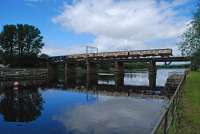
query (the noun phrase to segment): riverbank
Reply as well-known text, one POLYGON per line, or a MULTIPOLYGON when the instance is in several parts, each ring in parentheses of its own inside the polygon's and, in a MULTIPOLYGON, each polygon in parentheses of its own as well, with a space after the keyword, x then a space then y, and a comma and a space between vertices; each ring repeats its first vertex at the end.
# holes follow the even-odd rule
POLYGON ((48 75, 48 71, 47 69, 31 68, 32 69, 28 68, 24 69, 12 68, 0 68, 0 79, 1 81, 14 80, 22 80, 37 79, 47 79, 48 75))
POLYGON ((171 131, 171 133, 182 134, 199 134, 200 130, 200 90, 200 72, 190 72, 188 75, 184 88, 178 110, 178 119, 175 124, 174 128, 175 129, 171 131))

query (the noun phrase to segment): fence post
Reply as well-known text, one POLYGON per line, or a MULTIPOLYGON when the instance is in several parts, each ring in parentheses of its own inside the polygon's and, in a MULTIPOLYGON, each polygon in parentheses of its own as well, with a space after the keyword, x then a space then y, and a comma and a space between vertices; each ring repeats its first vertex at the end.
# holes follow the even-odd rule
POLYGON ((165 115, 164 128, 164 134, 167 134, 168 121, 168 111, 169 113, 168 109, 165 115))

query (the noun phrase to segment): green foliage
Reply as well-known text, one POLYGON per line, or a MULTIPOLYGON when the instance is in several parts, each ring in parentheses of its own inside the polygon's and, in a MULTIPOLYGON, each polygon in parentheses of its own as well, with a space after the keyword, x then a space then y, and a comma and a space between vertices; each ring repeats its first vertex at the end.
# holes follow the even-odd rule
POLYGON ((180 44, 180 50, 182 51, 182 55, 192 56, 192 70, 197 70, 200 64, 200 57, 199 59, 200 53, 200 3, 195 14, 194 15, 193 21, 191 22, 189 27, 185 33, 183 35, 183 39, 181 43, 180 44))
POLYGON ((31 25, 25 24, 19 24, 15 25, 6 25, 4 26, 2 31, 0 34, 0 48, 2 52, 2 54, 1 56, 5 64, 9 64, 12 66, 31 66, 35 64, 36 57, 37 57, 40 52, 40 51, 44 45, 44 44, 42 41, 43 37, 42 37, 39 29, 31 25))
POLYGON ((190 24, 188 28, 184 34, 183 33, 182 42, 178 45, 180 45, 179 47, 182 52, 183 55, 192 55, 196 50, 200 48, 200 3, 199 6, 195 14, 194 15, 193 20, 190 24))
POLYGON ((200 64, 200 49, 199 49, 193 53, 192 56, 192 70, 197 70, 199 68, 200 64))
POLYGON ((39 55, 39 58, 49 58, 49 56, 47 54, 43 53, 39 55))
POLYGON ((183 41, 180 43, 180 47, 179 47, 182 53, 182 55, 189 56, 191 56, 194 51, 199 48, 200 48, 200 36, 198 36, 198 35, 194 29, 193 27, 189 27, 185 33, 183 35, 183 41))
POLYGON ((0 44, 1 48, 5 54, 6 53, 12 55, 14 54, 14 50, 16 47, 17 34, 16 31, 17 33, 16 26, 14 25, 6 25, 3 27, 3 31, 0 34, 0 44))
POLYGON ((2 58, 4 58, 4 64, 10 64, 10 67, 36 67, 34 66, 38 65, 39 59, 38 61, 37 55, 33 55, 35 54, 31 55, 24 55, 8 56, 6 55, 2 58))

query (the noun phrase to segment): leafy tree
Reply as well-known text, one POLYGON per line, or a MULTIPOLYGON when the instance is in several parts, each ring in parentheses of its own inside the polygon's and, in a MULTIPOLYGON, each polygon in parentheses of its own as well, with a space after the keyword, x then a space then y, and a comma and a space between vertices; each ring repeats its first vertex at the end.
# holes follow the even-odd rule
POLYGON ((42 41, 43 37, 39 34, 41 34, 38 28, 36 28, 33 26, 25 24, 26 25, 18 24, 17 27, 17 32, 18 38, 17 42, 18 46, 18 54, 34 54, 38 55, 40 52, 40 51, 44 45, 44 43, 42 41))
POLYGON ((180 50, 181 50, 183 55, 186 55, 191 56, 196 50, 200 48, 200 3, 199 6, 197 9, 196 13, 194 15, 193 19, 190 24, 189 27, 183 35, 182 42, 180 44, 180 50))
POLYGON ((0 47, 3 53, 3 59, 5 64, 10 64, 14 66, 30 66, 34 65, 36 59, 41 50, 44 45, 44 44, 42 41, 43 37, 42 37, 39 29, 31 25, 25 24, 18 24, 16 25, 6 25, 4 26, 2 31, 0 34, 0 47), (32 61, 31 63, 29 62, 32 61))
POLYGON ((199 68, 200 64, 200 49, 197 50, 197 51, 192 54, 192 70, 197 70, 199 68))
POLYGON ((193 19, 190 24, 188 28, 184 34, 183 35, 183 39, 181 43, 180 44, 180 50, 182 51, 182 55, 192 56, 192 70, 197 70, 200 64, 200 57, 199 59, 200 53, 200 3, 199 3, 196 13, 194 15, 193 19))
POLYGON ((48 55, 44 53, 43 53, 39 55, 39 58, 45 58, 43 59, 47 58, 45 59, 49 58, 49 55, 48 55))
POLYGON ((0 34, 0 44, 2 51, 3 49, 4 54, 14 55, 16 46, 17 35, 16 33, 17 29, 16 31, 16 26, 14 25, 6 25, 3 27, 3 31, 0 34))

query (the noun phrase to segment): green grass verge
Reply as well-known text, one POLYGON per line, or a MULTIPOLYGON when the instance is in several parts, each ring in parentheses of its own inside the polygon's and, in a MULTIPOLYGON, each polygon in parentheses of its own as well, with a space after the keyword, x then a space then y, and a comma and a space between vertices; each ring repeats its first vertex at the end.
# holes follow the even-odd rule
POLYGON ((200 72, 190 72, 187 77, 186 84, 185 84, 181 99, 180 103, 178 107, 178 117, 174 125, 171 127, 170 132, 172 134, 200 134, 200 72))

